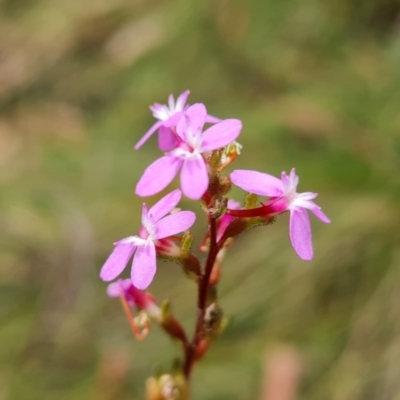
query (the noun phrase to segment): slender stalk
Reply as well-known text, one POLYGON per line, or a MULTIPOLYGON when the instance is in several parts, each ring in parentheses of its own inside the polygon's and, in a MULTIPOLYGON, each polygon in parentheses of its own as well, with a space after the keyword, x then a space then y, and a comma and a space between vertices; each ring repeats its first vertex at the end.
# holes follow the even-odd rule
POLYGON ((185 355, 185 359, 183 368, 183 372, 187 380, 189 380, 196 357, 196 353, 200 342, 204 334, 203 330, 204 328, 204 320, 207 304, 207 298, 208 294, 210 277, 219 249, 217 242, 217 234, 216 219, 209 215, 208 217, 210 236, 210 241, 209 250, 203 274, 198 281, 198 290, 197 311, 196 328, 192 340, 186 348, 185 355))
POLYGON ((217 234, 216 219, 210 216, 209 215, 208 222, 209 220, 210 236, 210 246, 208 255, 203 276, 200 284, 198 300, 198 308, 205 312, 210 276, 218 254, 219 248, 217 244, 217 234))

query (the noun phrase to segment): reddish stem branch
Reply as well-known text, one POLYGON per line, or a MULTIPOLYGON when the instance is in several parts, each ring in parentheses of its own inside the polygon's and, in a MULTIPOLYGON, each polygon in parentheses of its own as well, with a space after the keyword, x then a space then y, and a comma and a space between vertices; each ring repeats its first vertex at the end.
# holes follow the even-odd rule
POLYGON ((198 309, 205 311, 208 291, 209 282, 213 267, 215 263, 217 255, 218 255, 219 247, 217 243, 217 232, 216 219, 210 216, 209 216, 210 242, 208 255, 205 267, 204 273, 200 282, 199 288, 198 305, 198 309))
POLYGON ((197 318, 195 331, 192 340, 186 348, 185 355, 185 359, 183 368, 183 372, 187 380, 189 380, 196 357, 197 350, 204 333, 204 320, 207 304, 207 299, 210 279, 213 267, 214 266, 219 249, 217 242, 217 232, 216 219, 209 215, 208 217, 210 236, 209 250, 204 271, 198 282, 197 318))

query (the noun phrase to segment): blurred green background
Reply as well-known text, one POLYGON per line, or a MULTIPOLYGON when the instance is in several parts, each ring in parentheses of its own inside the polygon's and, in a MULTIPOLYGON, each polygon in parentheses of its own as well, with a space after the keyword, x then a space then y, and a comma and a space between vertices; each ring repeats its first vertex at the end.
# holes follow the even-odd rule
MULTIPOLYGON (((312 217, 315 257, 311 263, 300 261, 289 244, 287 216, 281 216, 273 226, 255 230, 237 240, 225 262, 219 298, 227 316, 233 316, 227 329, 194 373, 194 400, 256 399, 259 392, 263 354, 276 346, 289 345, 298 350, 303 370, 299 399, 316 400, 400 400, 400 217, 398 197, 400 193, 400 2, 396 0, 214 0, 206 1, 170 0, 0 0, 0 400, 143 399, 144 381, 158 365, 168 369, 172 358, 180 352, 156 326, 144 343, 134 342, 118 301, 109 300, 97 273, 116 240, 138 231, 141 200, 134 196, 134 187, 145 167, 159 155, 154 140, 135 153, 133 146, 154 121, 147 106, 190 88, 189 103, 204 102, 210 113, 222 118, 234 117, 243 120, 243 153, 233 168, 258 169, 276 175, 295 166, 301 179, 299 191, 319 191, 318 202, 333 222, 326 226, 312 217)), ((186 279, 175 264, 161 264, 151 289, 158 299, 170 298, 175 312, 192 329, 195 300, 193 283, 186 279)), ((204 226, 200 222, 194 230, 199 243, 204 226)), ((199 210, 198 206, 184 199, 182 207, 199 210)), ((235 189, 232 196, 241 201, 243 192, 235 189)))

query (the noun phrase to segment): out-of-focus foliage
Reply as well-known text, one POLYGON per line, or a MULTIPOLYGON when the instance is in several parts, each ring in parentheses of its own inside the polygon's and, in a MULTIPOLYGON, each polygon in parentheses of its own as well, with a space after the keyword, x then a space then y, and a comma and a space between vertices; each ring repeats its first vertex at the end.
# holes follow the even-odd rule
MULTIPOLYGON (((135 153, 132 147, 153 122, 148 104, 166 101, 168 94, 191 90, 190 102, 203 101, 214 116, 242 118, 245 127, 240 140, 245 149, 234 167, 264 170, 275 175, 294 166, 301 178, 300 191, 319 191, 318 202, 333 221, 329 227, 315 222, 313 229, 316 258, 310 263, 301 262, 290 248, 286 217, 280 217, 274 225, 239 238, 226 259, 220 295, 226 315, 234 315, 228 327, 194 375, 194 398, 204 400, 257 398, 262 352, 278 343, 289 343, 299 350, 304 365, 300 399, 392 400, 400 398, 400 252, 399 213, 400 175, 400 3, 396 0, 231 0, 194 1, 182 0, 0 0, 0 398, 13 400, 90 399, 101 400, 143 398, 144 382, 158 364, 168 370, 170 359, 179 353, 156 327, 145 342, 135 344, 118 303, 108 299, 97 275, 115 240, 136 232, 139 224, 141 200, 133 195, 133 188, 145 166, 158 155, 154 140, 135 153)), ((177 314, 191 327, 195 288, 173 264, 161 264, 152 289, 158 299, 170 298, 177 314)), ((235 189, 232 195, 241 200, 244 194, 235 189)), ((202 227, 195 232, 198 243, 202 227)))

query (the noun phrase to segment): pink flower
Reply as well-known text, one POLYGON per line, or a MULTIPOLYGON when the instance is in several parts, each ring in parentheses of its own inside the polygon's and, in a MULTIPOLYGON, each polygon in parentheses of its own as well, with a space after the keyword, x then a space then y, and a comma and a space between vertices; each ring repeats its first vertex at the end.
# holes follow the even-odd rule
POLYGON ((311 260, 313 257, 313 253, 310 222, 308 214, 306 210, 310 210, 315 216, 325 223, 330 223, 329 218, 322 212, 321 208, 312 201, 317 197, 317 193, 308 192, 298 193, 296 191, 299 180, 293 167, 289 175, 282 171, 281 180, 271 175, 255 171, 239 170, 233 171, 230 177, 233 183, 237 186, 249 192, 259 195, 272 197, 260 207, 255 209, 243 210, 228 210, 229 214, 238 217, 270 216, 290 211, 290 236, 291 242, 295 250, 299 257, 305 260, 311 260))
POLYGON ((190 211, 180 211, 167 216, 176 206, 180 200, 181 196, 180 190, 174 190, 156 203, 149 211, 143 202, 142 215, 142 226, 139 231, 138 235, 125 238, 115 243, 115 248, 101 269, 100 276, 104 281, 110 281, 116 278, 125 268, 130 258, 134 255, 131 273, 131 278, 133 285, 139 289, 144 289, 151 283, 156 271, 156 243, 158 239, 162 239, 184 231, 190 228, 193 224, 196 217, 194 213, 190 211))
POLYGON ((136 288, 132 283, 131 279, 119 279, 119 280, 108 285, 107 290, 107 295, 112 298, 123 296, 128 304, 131 306, 136 305, 138 308, 146 310, 150 305, 155 303, 155 299, 150 293, 144 292, 136 288))
POLYGON ((202 130, 207 118, 207 112, 205 107, 202 103, 197 103, 188 108, 178 123, 176 130, 180 141, 176 148, 154 162, 145 170, 136 187, 136 194, 143 197, 150 196, 162 191, 174 178, 181 168, 181 185, 183 193, 188 197, 195 200, 200 199, 207 189, 209 181, 207 164, 202 155, 225 146, 235 140, 238 136, 242 127, 241 121, 236 119, 226 119, 210 127, 202 133, 202 130))
MULTIPOLYGON (((175 132, 174 131, 178 122, 185 110, 189 107, 186 103, 186 101, 191 91, 187 90, 180 95, 175 102, 175 100, 172 94, 169 96, 168 105, 164 105, 156 103, 149 107, 157 121, 146 133, 135 146, 136 150, 140 148, 153 134, 158 128, 159 132, 158 139, 159 148, 163 151, 167 151, 173 149, 179 141, 175 132)), ((205 122, 214 123, 221 121, 219 119, 207 114, 205 122)))

